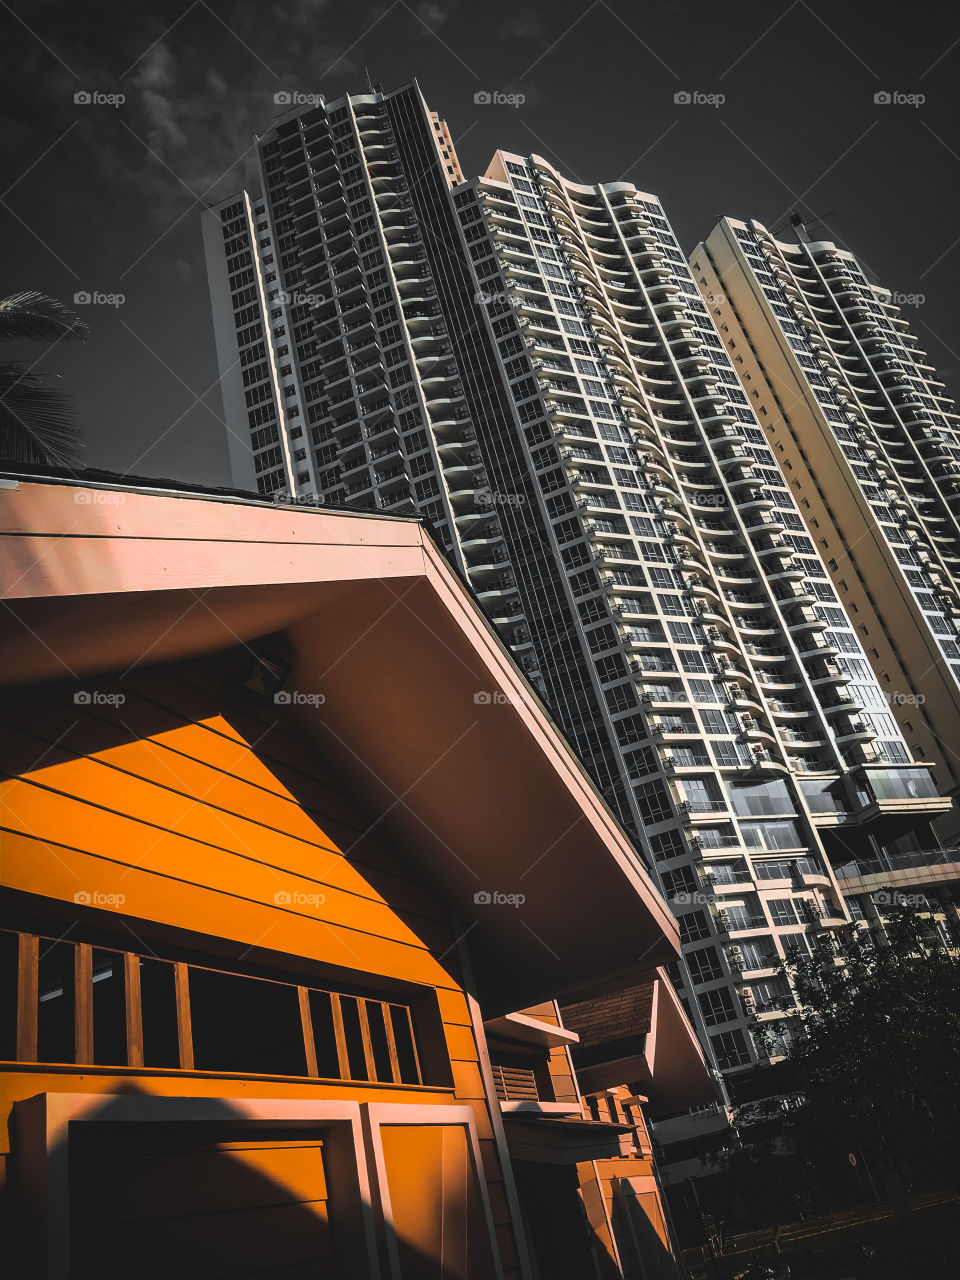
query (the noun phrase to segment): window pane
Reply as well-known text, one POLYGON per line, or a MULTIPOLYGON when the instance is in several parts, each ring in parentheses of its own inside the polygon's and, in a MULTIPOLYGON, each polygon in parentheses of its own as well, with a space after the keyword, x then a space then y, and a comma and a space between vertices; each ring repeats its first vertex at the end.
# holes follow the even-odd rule
POLYGON ((92 954, 93 987, 92 991, 94 1040, 93 1045, 93 1061, 98 1064, 123 1065, 127 1064, 123 958, 121 953, 95 949, 92 954))
POLYGON ((263 1074, 306 1075, 306 1059, 297 988, 284 984, 190 967, 189 972, 190 1005, 195 1067, 202 1070, 220 1070, 263 1074))
POLYGON ((139 960, 144 1065, 153 1067, 180 1068, 180 1058, 174 968, 171 963, 145 958, 139 960))
POLYGON ((74 948, 72 944, 39 939, 38 1061, 52 1063, 71 1063, 75 1061, 74 1018, 74 948))

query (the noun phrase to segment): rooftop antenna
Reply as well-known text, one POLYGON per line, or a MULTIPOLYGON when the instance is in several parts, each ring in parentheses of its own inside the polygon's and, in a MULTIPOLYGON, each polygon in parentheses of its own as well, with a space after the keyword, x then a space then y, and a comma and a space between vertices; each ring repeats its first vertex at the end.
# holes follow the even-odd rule
POLYGON ((827 231, 831 237, 835 239, 840 238, 829 226, 826 219, 835 216, 835 211, 829 211, 821 217, 808 216, 798 209, 790 213, 788 220, 780 223, 778 227, 773 229, 773 235, 777 236, 789 227, 794 231, 800 241, 809 243, 811 239, 809 231, 821 228, 827 231))
POLYGON ((367 82, 369 90, 371 94, 375 93, 375 88, 372 81, 368 68, 364 65, 364 72, 367 82))

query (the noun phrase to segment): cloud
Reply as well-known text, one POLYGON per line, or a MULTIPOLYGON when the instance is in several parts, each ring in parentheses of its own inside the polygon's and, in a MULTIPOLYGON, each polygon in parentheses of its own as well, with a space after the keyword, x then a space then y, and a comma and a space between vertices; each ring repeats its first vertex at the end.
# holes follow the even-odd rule
POLYGON ((19 151, 34 159, 69 125, 70 160, 79 165, 91 197, 98 189, 115 204, 139 204, 142 215, 161 230, 190 208, 192 198, 219 199, 241 186, 248 168, 242 157, 257 135, 270 127, 276 90, 322 91, 325 70, 335 63, 338 81, 356 75, 356 66, 327 35, 331 0, 277 0, 268 6, 241 0, 227 5, 214 0, 185 11, 182 6, 129 0, 130 21, 119 25, 107 0, 90 0, 81 13, 65 0, 47 0, 36 41, 27 40, 14 104, 19 122, 19 151), (126 95, 122 107, 74 106, 74 94, 78 89, 126 95))
POLYGON ((498 36, 505 39, 522 39, 541 40, 547 34, 547 25, 541 14, 530 8, 522 8, 514 11, 499 27, 498 36))
POLYGON ((420 30, 424 36, 440 30, 449 19, 455 6, 451 4, 443 5, 425 0, 418 4, 415 12, 421 23, 430 29, 430 32, 420 30))

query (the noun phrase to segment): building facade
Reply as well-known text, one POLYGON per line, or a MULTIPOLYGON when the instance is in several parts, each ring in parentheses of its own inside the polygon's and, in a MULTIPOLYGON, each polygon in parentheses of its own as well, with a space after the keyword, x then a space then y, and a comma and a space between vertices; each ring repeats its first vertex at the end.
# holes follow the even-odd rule
POLYGON ((227 494, 136 487, 116 477, 82 487, 68 476, 5 478, 0 508, 4 581, 4 877, 0 934, 3 1209, 6 1258, 18 1277, 308 1276, 347 1280, 423 1277, 642 1280, 679 1274, 644 1114, 648 1099, 705 1101, 715 1089, 694 1034, 659 967, 678 953, 677 927, 627 840, 481 614, 416 521, 284 508, 227 494), (646 1028, 651 1066, 611 1082, 578 1082, 557 999, 579 1000, 641 973, 655 1013, 646 1028))
POLYGON ((793 948, 831 950, 831 934, 851 923, 836 865, 936 845, 929 823, 951 808, 901 733, 657 197, 624 183, 573 185, 541 158, 498 153, 482 179, 459 182, 448 136, 415 87, 362 96, 282 119, 261 141, 263 191, 234 198, 204 216, 212 287, 230 428, 239 442, 255 431, 235 479, 299 499, 421 510, 647 860, 678 917, 684 958, 670 971, 713 1065, 721 1073, 766 1060, 753 1031, 757 1019, 778 1023, 782 1045, 791 1037, 792 993, 776 969, 793 948), (244 388, 242 371, 260 360, 259 382, 244 388), (264 282, 248 303, 248 272, 264 282))
MULTIPOLYGON (((854 619, 880 688, 915 757, 931 762, 941 792, 956 795, 960 783, 960 438, 957 413, 889 290, 871 284, 853 254, 828 241, 812 241, 800 223, 795 242, 778 241, 759 223, 724 219, 691 257, 692 268, 798 502, 809 531, 823 553, 839 598, 854 619)), ((958 831, 956 808, 940 829, 954 838, 958 831)))

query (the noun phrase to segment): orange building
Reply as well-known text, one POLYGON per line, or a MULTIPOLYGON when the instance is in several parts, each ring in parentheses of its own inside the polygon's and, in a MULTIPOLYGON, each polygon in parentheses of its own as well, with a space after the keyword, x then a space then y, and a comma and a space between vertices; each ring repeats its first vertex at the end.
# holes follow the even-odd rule
POLYGON ((677 1273, 642 1111, 647 1097, 673 1109, 712 1097, 712 1085, 688 1022, 658 969, 678 954, 677 927, 623 833, 479 610, 415 520, 273 505, 228 494, 28 476, 2 481, 3 741, 0 1107, 9 1274, 50 1278, 437 1278, 667 1277, 677 1273), (643 987, 643 1027, 630 1023, 629 1059, 590 1040, 579 1081, 569 1053, 593 1008, 608 1009, 611 991, 643 987))

